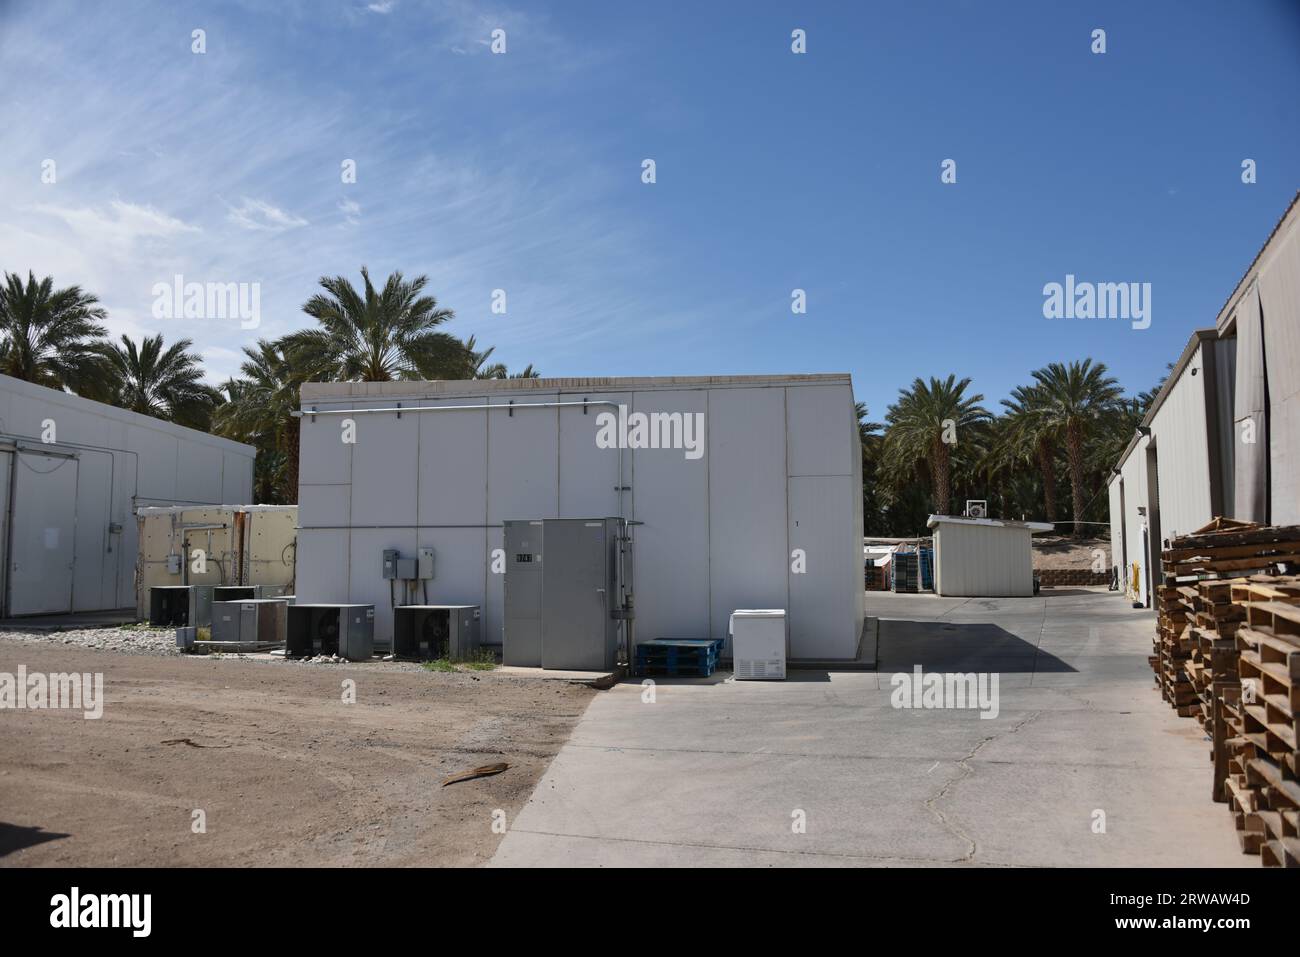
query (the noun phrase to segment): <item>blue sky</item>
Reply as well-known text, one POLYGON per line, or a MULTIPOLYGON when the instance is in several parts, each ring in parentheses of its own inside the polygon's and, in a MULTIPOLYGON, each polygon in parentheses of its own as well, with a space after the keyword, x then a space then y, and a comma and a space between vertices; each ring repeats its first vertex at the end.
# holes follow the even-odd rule
POLYGON ((998 3, 992 2, 807 3, 421 2, 417 0, 102 4, 0 0, 0 268, 43 274, 96 291, 110 311, 111 331, 193 338, 215 382, 236 370, 240 346, 308 324, 300 309, 322 274, 427 273, 441 302, 458 313, 449 331, 493 345, 512 369, 533 361, 546 375, 650 375, 848 371, 875 418, 914 375, 970 375, 992 405, 1043 363, 1091 356, 1107 363, 1131 393, 1152 386, 1195 328, 1208 325, 1300 185, 1300 4, 1289 2, 998 3), (1134 331, 1126 321, 1045 320, 1042 287, 1070 273, 1085 281, 1152 283, 1152 327, 1134 331), (178 273, 193 281, 260 283, 261 328, 243 331, 234 320, 154 319, 152 286, 178 273), (792 29, 807 30, 807 54, 790 53, 792 29), (808 313, 791 314, 792 289, 807 290, 808 313), (956 159, 957 183, 940 183, 940 162, 956 159), (1257 161, 1258 183, 1241 183, 1242 159, 1257 161), (1092 54, 1090 32, 1106 29, 1107 53, 1092 54), (205 29, 207 53, 191 53, 191 30, 205 29), (506 290, 507 314, 491 314, 491 293, 506 290), (344 159, 357 161, 357 183, 339 181, 344 159), (657 183, 640 182, 644 158, 656 160, 657 183), (506 54, 488 49, 495 28, 506 30, 506 54), (43 160, 56 160, 57 182, 41 183, 43 160))

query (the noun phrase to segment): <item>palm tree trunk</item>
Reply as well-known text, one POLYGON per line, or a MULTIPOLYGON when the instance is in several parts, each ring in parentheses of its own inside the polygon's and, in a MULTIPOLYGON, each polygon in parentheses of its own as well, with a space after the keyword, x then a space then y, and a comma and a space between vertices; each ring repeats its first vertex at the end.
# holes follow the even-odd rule
POLYGON ((300 418, 290 417, 286 426, 284 434, 286 461, 285 474, 285 483, 287 487, 284 491, 286 504, 298 504, 300 436, 300 418))
POLYGON ((1084 491, 1084 457, 1082 436, 1077 426, 1071 425, 1067 432, 1067 449, 1069 462, 1072 497, 1072 506, 1074 525, 1074 538, 1084 538, 1083 519, 1083 511, 1085 506, 1084 491))
POLYGON ((1043 482, 1043 487, 1045 514, 1046 522, 1056 522, 1056 486, 1055 465, 1052 447, 1044 440, 1038 444, 1038 460, 1043 482))
POLYGON ((949 514, 949 504, 951 497, 950 479, 951 475, 951 466, 948 446, 940 440, 936 440, 931 458, 932 466, 932 474, 935 508, 936 514, 949 514))

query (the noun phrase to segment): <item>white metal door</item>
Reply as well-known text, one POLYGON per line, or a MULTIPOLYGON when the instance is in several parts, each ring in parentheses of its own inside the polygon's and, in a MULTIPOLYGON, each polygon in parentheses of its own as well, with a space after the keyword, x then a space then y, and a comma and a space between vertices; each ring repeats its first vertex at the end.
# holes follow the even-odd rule
POLYGON ((858 639, 853 614, 854 602, 861 600, 863 565, 861 540, 862 530, 845 518, 845 503, 852 502, 852 476, 802 476, 789 478, 788 504, 790 561, 788 626, 790 659, 844 659, 856 656, 858 639))
POLYGON ((23 615, 70 612, 72 608, 72 590, 75 549, 76 503, 78 462, 76 458, 58 454, 47 454, 24 449, 17 452, 13 476, 12 539, 9 583, 10 615, 23 615))

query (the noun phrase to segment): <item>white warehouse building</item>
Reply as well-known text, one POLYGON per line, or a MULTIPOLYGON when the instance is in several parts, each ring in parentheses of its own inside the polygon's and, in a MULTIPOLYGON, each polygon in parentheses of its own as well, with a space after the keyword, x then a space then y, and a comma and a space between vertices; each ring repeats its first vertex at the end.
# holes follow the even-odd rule
POLYGON ((138 533, 135 512, 138 507, 156 505, 202 505, 249 501, 252 493, 254 449, 247 445, 5 376, 0 376, 0 542, 5 558, 0 570, 3 617, 121 609, 136 605, 134 582, 138 533))
POLYGON ((861 459, 851 378, 837 375, 543 379, 367 383, 310 383, 303 385, 296 592, 299 603, 375 604, 375 640, 385 642, 393 635, 392 584, 381 575, 381 555, 391 548, 406 557, 432 547, 437 571, 425 584, 424 602, 481 606, 483 642, 500 644, 504 629, 502 555, 505 521, 620 517, 634 522, 635 638, 726 638, 733 610, 760 608, 787 609, 789 657, 798 660, 851 660, 857 657, 863 622, 861 459))
POLYGON ((1109 488, 1112 560, 1121 587, 1136 603, 1149 604, 1153 583, 1158 581, 1162 543, 1174 537, 1189 534, 1218 516, 1273 525, 1300 524, 1300 206, 1298 194, 1218 314, 1214 328, 1195 331, 1111 474, 1109 488))

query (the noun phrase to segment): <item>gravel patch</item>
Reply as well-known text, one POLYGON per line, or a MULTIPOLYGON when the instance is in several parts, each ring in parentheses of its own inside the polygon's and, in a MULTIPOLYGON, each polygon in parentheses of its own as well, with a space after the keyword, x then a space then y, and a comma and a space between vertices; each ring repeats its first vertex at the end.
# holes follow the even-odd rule
MULTIPOLYGON (((302 659, 285 659, 282 653, 260 652, 211 652, 186 655, 176 648, 174 629, 114 627, 45 632, 0 631, 0 642, 6 639, 38 643, 47 646, 60 646, 139 655, 153 655, 169 657, 182 656, 200 660, 235 660, 316 668, 350 665, 396 672, 427 672, 420 662, 377 659, 359 664, 337 656, 318 656, 302 659)), ((473 669, 458 669, 455 673, 473 673, 473 669)))
POLYGON ((133 654, 166 655, 172 656, 180 654, 176 647, 174 629, 161 629, 110 627, 47 632, 0 631, 0 638, 43 643, 49 645, 63 645, 133 654))

